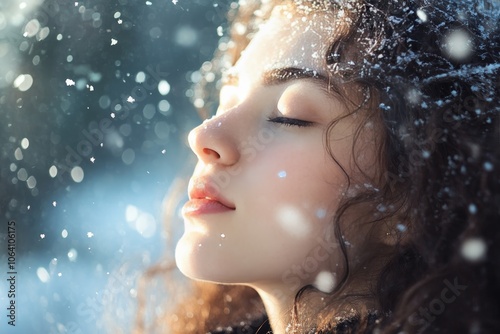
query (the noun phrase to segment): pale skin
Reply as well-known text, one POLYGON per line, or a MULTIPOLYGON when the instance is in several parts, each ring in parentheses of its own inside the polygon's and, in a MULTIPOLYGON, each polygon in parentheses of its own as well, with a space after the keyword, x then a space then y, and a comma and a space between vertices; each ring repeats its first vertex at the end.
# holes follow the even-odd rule
MULTIPOLYGON (((346 188, 346 177, 342 170, 326 151, 324 142, 327 125, 334 119, 349 112, 345 104, 327 89, 327 70, 324 59, 332 33, 320 25, 327 19, 302 20, 300 16, 289 17, 276 9, 270 18, 254 37, 231 71, 231 79, 221 91, 220 108, 215 116, 190 132, 189 143, 199 160, 191 180, 206 179, 234 206, 234 210, 185 217, 185 231, 176 248, 176 261, 179 268, 186 276, 196 279, 228 284, 243 284, 254 288, 262 297, 274 334, 285 333, 297 291, 304 285, 317 283, 318 273, 332 280, 328 290, 334 289, 335 279, 344 273, 342 255, 332 234, 332 218, 346 188), (288 74, 294 72, 295 76, 285 80, 275 73, 288 74)), ((339 122, 335 128, 331 143, 336 160, 351 174, 352 181, 357 179, 352 164, 353 133, 360 122, 354 114, 339 122)), ((373 130, 367 128, 360 140, 366 140, 365 150, 357 154, 357 163, 368 168, 373 165, 375 148, 371 146, 370 136, 374 136, 373 130)), ((363 241, 363 235, 353 236, 349 241, 353 246, 363 241)))

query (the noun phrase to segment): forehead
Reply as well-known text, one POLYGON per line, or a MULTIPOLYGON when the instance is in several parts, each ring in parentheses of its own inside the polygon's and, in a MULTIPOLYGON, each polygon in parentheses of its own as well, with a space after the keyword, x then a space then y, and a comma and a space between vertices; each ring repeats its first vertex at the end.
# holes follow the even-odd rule
POLYGON ((256 34, 242 53, 233 70, 239 76, 256 76, 263 72, 278 68, 289 67, 295 67, 318 71, 320 73, 326 72, 325 56, 333 39, 334 33, 333 25, 328 19, 327 15, 323 13, 318 13, 306 15, 298 12, 289 10, 282 6, 277 6, 272 12, 268 20, 260 26, 256 34))

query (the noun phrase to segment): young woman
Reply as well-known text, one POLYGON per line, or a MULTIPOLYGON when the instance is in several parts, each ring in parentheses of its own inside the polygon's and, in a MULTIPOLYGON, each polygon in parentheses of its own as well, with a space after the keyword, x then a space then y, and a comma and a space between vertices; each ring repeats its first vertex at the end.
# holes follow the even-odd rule
POLYGON ((500 35, 498 6, 487 1, 360 0, 356 1, 242 1, 232 19, 231 41, 225 42, 211 69, 223 72, 218 112, 190 133, 188 142, 199 160, 189 184, 189 200, 183 207, 185 230, 176 247, 176 264, 183 274, 195 280, 191 298, 186 298, 165 320, 173 333, 352 333, 497 333, 500 329, 500 267, 497 262, 500 250, 500 148, 500 35))

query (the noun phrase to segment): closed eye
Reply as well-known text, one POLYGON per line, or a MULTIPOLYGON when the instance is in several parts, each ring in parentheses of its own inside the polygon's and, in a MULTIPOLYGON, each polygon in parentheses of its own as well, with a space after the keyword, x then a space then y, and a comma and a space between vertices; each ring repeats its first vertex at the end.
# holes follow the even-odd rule
POLYGON ((307 121, 291 118, 279 116, 280 117, 276 117, 268 118, 268 121, 274 123, 281 124, 286 126, 290 126, 305 127, 310 126, 314 124, 313 122, 307 121))

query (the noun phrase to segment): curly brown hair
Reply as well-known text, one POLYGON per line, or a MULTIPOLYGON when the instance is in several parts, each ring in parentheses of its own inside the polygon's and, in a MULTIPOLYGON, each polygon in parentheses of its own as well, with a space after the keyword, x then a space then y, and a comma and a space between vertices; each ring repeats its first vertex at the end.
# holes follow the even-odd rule
MULTIPOLYGON (((379 156, 379 167, 382 172, 372 186, 357 192, 354 197, 345 198, 332 222, 336 237, 341 243, 347 269, 340 283, 329 295, 309 286, 303 287, 296 296, 292 327, 296 332, 345 333, 372 331, 374 324, 366 320, 376 314, 375 331, 379 333, 419 333, 436 331, 442 333, 496 333, 500 331, 500 265, 500 183, 500 9, 497 2, 465 0, 381 0, 333 1, 296 0, 288 2, 303 16, 322 11, 338 29, 325 59, 331 78, 341 89, 355 85, 363 94, 362 104, 352 107, 352 113, 364 109, 365 123, 374 120, 383 124, 379 156), (393 221, 394 247, 369 253, 355 264, 350 263, 342 235, 357 224, 370 224, 374 227, 393 221), (347 287, 355 281, 367 280, 362 267, 383 257, 383 267, 373 279, 374 284, 363 294, 352 294, 347 287), (327 305, 318 312, 308 312, 308 304, 319 293, 327 305), (363 299, 369 297, 375 298, 378 308, 376 312, 363 307, 363 299), (367 214, 353 221, 347 218, 361 206, 367 214)), ((165 320, 173 333, 204 333, 220 326, 237 325, 240 321, 260 318, 265 311, 258 296, 251 288, 196 282, 191 298, 184 299, 165 320)), ((230 38, 226 40, 208 70, 216 72, 233 65, 261 23, 269 17, 272 8, 284 1, 247 1, 233 7, 229 15, 232 25, 230 38)), ((215 85, 211 89, 201 83, 197 98, 208 99, 219 88, 215 85)), ((325 136, 326 146, 330 145, 329 135, 339 120, 332 120, 325 136)), ((205 102, 206 111, 213 105, 205 102)), ((350 101, 344 90, 346 101, 350 101)))

